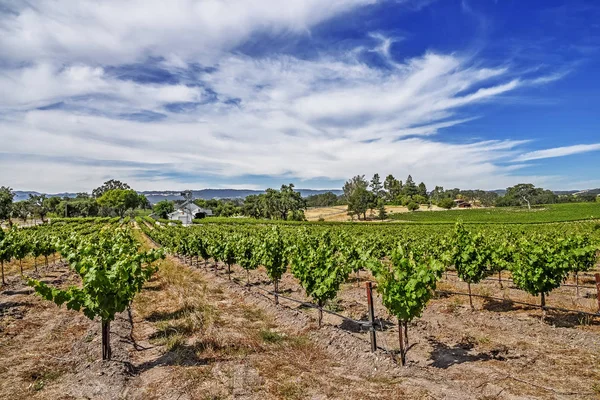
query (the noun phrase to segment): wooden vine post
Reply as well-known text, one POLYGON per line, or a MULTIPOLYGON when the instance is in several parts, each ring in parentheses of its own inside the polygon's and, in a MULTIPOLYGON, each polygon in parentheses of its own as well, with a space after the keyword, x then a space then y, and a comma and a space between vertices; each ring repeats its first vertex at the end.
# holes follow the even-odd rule
POLYGON ((364 284, 366 284, 366 288, 368 307, 368 315, 369 319, 370 327, 369 326, 370 334, 371 352, 375 352, 377 349, 377 345, 375 327, 374 325, 375 321, 373 301, 372 288, 372 282, 369 281, 364 284))
POLYGON ((102 334, 102 359, 105 360, 110 360, 111 358, 110 334, 110 321, 102 321, 102 328, 101 326, 102 334))
POLYGON ((542 317, 541 321, 544 322, 546 318, 546 313, 547 315, 546 308, 545 293, 543 292, 541 292, 541 301, 542 317))
POLYGON ((406 356, 408 349, 408 325, 407 321, 399 320, 398 319, 399 341, 400 350, 401 364, 402 366, 406 365, 406 356))
POLYGON ((596 273, 595 276, 595 280, 597 292, 598 311, 600 314, 600 273, 596 273))

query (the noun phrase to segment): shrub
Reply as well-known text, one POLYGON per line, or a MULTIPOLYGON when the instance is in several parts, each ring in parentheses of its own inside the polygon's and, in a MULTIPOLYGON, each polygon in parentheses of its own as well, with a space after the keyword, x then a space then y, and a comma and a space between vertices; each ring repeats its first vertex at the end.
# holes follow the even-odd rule
POLYGON ((416 195, 412 198, 416 203, 421 204, 426 204, 428 201, 427 197, 426 197, 422 195, 416 195))
POLYGON ((412 201, 407 204, 408 211, 414 211, 419 209, 420 208, 419 204, 413 201, 412 201))
POLYGON ((441 200, 440 200, 437 205, 442 208, 449 209, 453 208, 455 205, 454 201, 450 198, 445 198, 441 200))

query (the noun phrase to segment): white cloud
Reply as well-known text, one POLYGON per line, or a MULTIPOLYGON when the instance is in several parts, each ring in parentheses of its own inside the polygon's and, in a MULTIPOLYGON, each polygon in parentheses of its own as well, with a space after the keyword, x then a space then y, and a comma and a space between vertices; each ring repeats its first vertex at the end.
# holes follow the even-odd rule
MULTIPOLYGON (((48 63, 41 63, 25 68, 4 70, 0 77, 0 107, 9 108, 15 110, 25 110, 67 100, 73 97, 84 96, 102 96, 105 103, 109 99, 113 102, 119 102, 130 108, 145 109, 158 107, 165 103, 174 102, 199 101, 203 96, 203 89, 188 87, 184 85, 148 84, 143 85, 129 81, 119 80, 106 75, 102 67, 92 67, 79 64, 64 68, 48 63)), ((83 101, 79 105, 86 105, 83 101)))
POLYGON ((254 32, 306 34, 311 27, 336 15, 376 2, 376 0, 264 0, 258 1, 236 0, 107 0, 99 2, 84 2, 77 0, 37 0, 32 7, 29 2, 14 2, 12 6, 19 9, 17 15, 5 14, 0 22, 0 52, 5 58, 15 61, 34 61, 42 58, 57 62, 82 62, 90 64, 112 64, 143 60, 148 56, 162 57, 172 55, 185 59, 210 56, 214 53, 229 50, 242 43, 254 32))
POLYGON ((566 156, 600 150, 600 142, 595 144, 584 144, 560 147, 529 152, 520 155, 513 160, 517 162, 534 160, 566 156))
MULTIPOLYGON (((285 180, 343 179, 356 174, 391 173, 402 178, 409 173, 428 184, 490 189, 500 188, 525 180, 544 185, 555 177, 512 176, 521 165, 506 165, 510 160, 525 161, 520 150, 525 141, 501 140, 448 143, 435 139, 441 129, 465 123, 479 116, 464 114, 464 107, 490 101, 526 85, 545 83, 539 79, 520 79, 505 66, 485 67, 457 55, 430 52, 401 61, 391 59, 389 48, 394 39, 376 34, 382 45, 375 50, 388 61, 388 69, 377 68, 360 61, 363 48, 325 54, 308 60, 274 53, 256 59, 231 51, 255 33, 305 35, 312 27, 332 17, 375 2, 371 0, 302 0, 249 2, 244 0, 115 1, 91 2, 38 0, 32 8, 23 3, 19 14, 0 16, 0 49, 6 62, 0 70, 0 181, 13 187, 51 191, 91 189, 110 177, 124 179, 138 189, 201 187, 224 178, 230 181, 242 175, 286 176, 285 180), (159 65, 181 78, 183 84, 138 83, 111 75, 110 68, 133 62, 142 62, 151 56, 160 57, 159 65), (121 119, 121 115, 141 112, 159 113, 166 117, 152 123, 121 119), (169 112, 166 103, 194 102, 191 112, 169 112), (190 68, 191 63, 200 61, 215 68, 209 71, 190 68), (38 109, 60 102, 63 109, 38 109), (239 104, 226 104, 229 99, 239 99, 239 104)), ((249 186, 235 183, 221 186, 249 186)))

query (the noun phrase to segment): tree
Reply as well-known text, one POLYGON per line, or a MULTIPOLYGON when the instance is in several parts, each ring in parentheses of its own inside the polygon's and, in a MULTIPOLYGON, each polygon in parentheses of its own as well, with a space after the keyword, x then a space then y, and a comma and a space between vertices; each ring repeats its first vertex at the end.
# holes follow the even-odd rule
POLYGON ((418 195, 420 195, 426 198, 426 199, 428 198, 428 194, 426 186, 423 181, 418 186, 418 195))
POLYGON ((137 207, 139 199, 138 194, 134 190, 128 189, 114 189, 106 191, 97 201, 99 205, 113 209, 118 215, 122 218, 127 210, 137 207))
POLYGON ((350 215, 354 214, 360 217, 361 213, 366 220, 366 212, 368 209, 372 196, 368 189, 368 182, 365 180, 364 175, 357 175, 346 182, 343 188, 345 200, 348 202, 348 212, 350 215))
POLYGON ((338 204, 338 196, 331 192, 328 192, 320 194, 312 195, 306 197, 306 203, 307 207, 328 207, 333 206, 338 204))
POLYGON ((129 185, 117 180, 112 179, 107 181, 101 186, 97 188, 92 191, 92 196, 95 198, 100 198, 105 193, 110 190, 114 190, 118 189, 123 190, 127 190, 131 189, 129 185))
POLYGON ((95 198, 91 198, 79 197, 81 198, 69 199, 64 199, 57 207, 57 211, 61 209, 60 215, 64 215, 66 217, 88 217, 97 216, 99 212, 99 206, 95 198))
POLYGON ((413 195, 412 200, 418 204, 427 204, 428 202, 428 198, 419 194, 418 194, 414 196, 413 195))
POLYGON ((405 196, 411 196, 411 197, 417 194, 418 194, 418 188, 416 184, 415 184, 411 175, 408 175, 408 176, 404 185, 402 189, 402 194, 405 196))
POLYGON ((28 205, 29 205, 31 214, 40 216, 42 223, 46 222, 45 221, 45 217, 49 211, 48 202, 45 194, 39 195, 34 195, 30 194, 28 205))
POLYGON ((402 192, 402 182, 394 178, 394 176, 390 174, 386 178, 384 182, 384 188, 386 192, 386 198, 388 202, 394 201, 402 192))
POLYGON ((305 220, 304 211, 306 208, 306 202, 299 192, 294 191, 294 184, 282 185, 279 191, 271 188, 267 189, 264 194, 247 196, 240 210, 234 205, 227 207, 221 207, 224 212, 232 215, 240 211, 245 215, 257 218, 262 218, 300 221, 305 220))
POLYGON ((436 186, 434 190, 430 193, 430 197, 433 201, 435 203, 439 203, 442 199, 446 198, 444 191, 444 188, 441 186, 436 186))
POLYGON ((378 282, 377 290, 381 295, 383 304, 391 314, 397 317, 398 321, 400 352, 402 366, 406 363, 406 354, 408 350, 408 322, 421 315, 428 301, 433 297, 435 288, 443 270, 443 265, 438 261, 421 257, 416 257, 409 249, 399 246, 391 254, 391 265, 386 265, 382 263, 375 264, 373 271, 378 282))
POLYGON ((154 205, 153 210, 154 214, 156 214, 159 218, 163 219, 167 219, 168 215, 169 214, 173 212, 174 212, 175 208, 173 202, 166 200, 162 200, 154 205))
POLYGON ((533 184, 527 184, 523 183, 507 188, 506 193, 503 199, 500 203, 500 205, 512 205, 513 201, 519 204, 527 204, 529 210, 531 208, 531 203, 538 204, 542 203, 541 199, 536 201, 536 197, 540 197, 544 194, 544 190, 540 188, 536 188, 533 184))
POLYGON ((453 199, 448 198, 444 198, 439 201, 438 201, 437 205, 442 208, 448 209, 448 210, 454 207, 455 205, 455 203, 453 199))
POLYGON ((260 203, 261 197, 258 195, 250 195, 245 198, 242 208, 242 213, 247 216, 258 219, 264 216, 262 207, 260 203))
POLYGON ((377 202, 378 218, 383 221, 384 220, 386 219, 388 215, 386 210, 385 207, 385 201, 381 198, 377 200, 377 202))
POLYGON ((138 194, 138 207, 141 209, 152 209, 152 206, 150 202, 145 195, 141 194, 138 194))
POLYGON ((453 200, 458 198, 460 193, 461 192, 459 188, 454 188, 452 189, 448 189, 444 191, 444 197, 447 197, 452 199, 453 200))
POLYGON ((375 173, 370 183, 371 192, 372 192, 376 200, 383 196, 383 186, 381 182, 380 177, 378 173, 375 173))
POLYGON ((21 219, 25 223, 30 213, 30 207, 27 201, 21 201, 13 204, 13 214, 12 212, 13 217, 21 219))
POLYGON ((476 190, 460 190, 459 195, 464 199, 473 203, 479 204, 483 206, 493 206, 498 198, 498 194, 494 192, 490 191, 476 190))
POLYGON ((362 187, 357 187, 352 193, 352 194, 348 200, 348 209, 358 216, 359 220, 361 213, 363 216, 363 220, 366 220, 366 212, 372 203, 372 195, 366 188, 362 187))
POLYGON ((242 209, 238 206, 232 201, 223 200, 219 200, 217 207, 213 209, 213 213, 217 216, 225 217, 229 217, 240 214, 242 209))
POLYGON ((61 210, 59 210, 59 208, 61 201, 62 201, 60 197, 53 196, 55 197, 51 197, 44 199, 43 203, 48 213, 62 214, 61 210))
POLYGON ((282 185, 279 192, 279 201, 276 203, 278 211, 282 220, 293 220, 300 221, 305 220, 304 215, 304 211, 306 208, 306 201, 304 200, 299 192, 294 191, 294 185, 290 183, 289 185, 282 185))
POLYGON ((0 221, 4 220, 8 221, 9 225, 12 225, 11 219, 12 213, 13 200, 15 195, 10 187, 0 186, 0 221))

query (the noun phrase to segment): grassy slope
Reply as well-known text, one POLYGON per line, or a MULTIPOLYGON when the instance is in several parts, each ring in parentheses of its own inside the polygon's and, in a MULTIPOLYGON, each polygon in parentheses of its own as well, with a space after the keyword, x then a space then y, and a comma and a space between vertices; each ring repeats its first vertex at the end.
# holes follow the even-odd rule
POLYGON ((470 223, 538 223, 572 221, 591 219, 600 219, 600 203, 573 203, 569 204, 562 204, 548 205, 534 208, 530 211, 525 208, 497 208, 475 209, 455 209, 447 211, 442 211, 430 212, 426 210, 409 213, 399 213, 390 215, 390 218, 396 221, 408 221, 432 223, 453 223, 459 220, 470 223))

